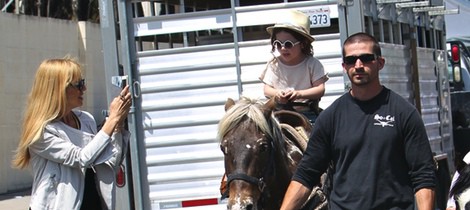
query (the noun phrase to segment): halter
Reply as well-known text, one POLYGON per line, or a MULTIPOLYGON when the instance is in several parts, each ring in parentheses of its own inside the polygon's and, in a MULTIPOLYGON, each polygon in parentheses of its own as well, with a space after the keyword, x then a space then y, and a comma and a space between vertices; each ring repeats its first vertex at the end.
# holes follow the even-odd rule
POLYGON ((259 177, 259 178, 247 175, 246 173, 236 173, 228 174, 227 177, 227 191, 229 191, 230 182, 236 180, 242 180, 254 185, 258 186, 259 191, 263 193, 266 185, 264 179, 268 175, 273 171, 275 172, 274 167, 274 162, 275 164, 274 158, 275 148, 272 140, 271 143, 272 150, 270 154, 268 165, 263 174, 263 176, 259 177))
POLYGON ((274 177, 275 170, 275 166, 274 155, 276 152, 276 148, 274 143, 274 139, 270 139, 271 146, 272 150, 270 151, 268 164, 264 171, 263 175, 260 177, 256 177, 250 176, 245 173, 236 173, 228 174, 227 177, 227 189, 223 196, 224 197, 228 197, 227 193, 230 191, 230 183, 235 180, 241 180, 249 183, 250 184, 257 186, 259 191, 263 194, 265 193, 265 189, 266 185, 265 181, 265 177, 268 177, 271 173, 274 177))

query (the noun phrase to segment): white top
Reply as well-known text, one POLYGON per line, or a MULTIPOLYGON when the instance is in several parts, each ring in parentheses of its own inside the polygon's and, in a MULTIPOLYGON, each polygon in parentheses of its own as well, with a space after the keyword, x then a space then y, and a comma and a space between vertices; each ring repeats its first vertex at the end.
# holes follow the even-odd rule
POLYGON ((273 59, 267 63, 266 68, 260 78, 264 83, 278 89, 284 90, 287 89, 302 90, 307 89, 313 87, 313 84, 318 80, 325 80, 321 82, 326 82, 328 79, 328 77, 324 70, 323 66, 318 59, 312 56, 309 56, 300 63, 292 66, 286 65, 279 61, 277 58, 273 59))
POLYGON ((127 148, 127 142, 129 137, 129 133, 124 131, 121 135, 114 133, 111 137, 102 131, 97 133, 96 122, 90 113, 82 111, 74 111, 80 121, 81 126, 80 130, 75 129, 60 121, 55 121, 48 124, 44 130, 43 136, 29 147, 29 152, 31 156, 30 164, 32 168, 33 178, 32 194, 30 204, 31 209, 35 210, 39 209, 48 210, 79 210, 82 201, 85 185, 85 174, 86 168, 93 168, 96 174, 96 179, 107 209, 115 209, 115 172, 121 163, 127 148))

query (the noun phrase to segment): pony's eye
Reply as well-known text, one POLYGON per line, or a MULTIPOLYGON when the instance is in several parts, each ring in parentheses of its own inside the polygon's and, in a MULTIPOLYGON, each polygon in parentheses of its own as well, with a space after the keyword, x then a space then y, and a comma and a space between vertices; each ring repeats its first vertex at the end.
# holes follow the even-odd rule
POLYGON ((268 143, 264 142, 263 141, 260 145, 260 151, 262 152, 264 152, 268 151, 269 147, 268 143))

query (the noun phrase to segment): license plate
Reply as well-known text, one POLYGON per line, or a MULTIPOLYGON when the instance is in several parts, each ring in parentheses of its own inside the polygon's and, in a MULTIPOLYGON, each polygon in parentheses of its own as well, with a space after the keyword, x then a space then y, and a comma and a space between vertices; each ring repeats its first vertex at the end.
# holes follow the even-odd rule
POLYGON ((309 16, 311 24, 310 26, 311 28, 328 27, 331 25, 330 16, 330 11, 329 7, 313 7, 315 8, 302 9, 302 13, 303 12, 309 16))

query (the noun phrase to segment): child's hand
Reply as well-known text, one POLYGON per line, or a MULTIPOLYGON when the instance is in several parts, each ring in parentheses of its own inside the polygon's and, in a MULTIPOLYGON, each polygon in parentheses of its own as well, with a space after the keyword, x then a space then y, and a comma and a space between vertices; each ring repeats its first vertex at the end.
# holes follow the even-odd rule
POLYGON ((301 99, 302 97, 301 93, 299 92, 301 91, 298 91, 294 90, 290 92, 288 96, 288 100, 291 101, 293 101, 297 99, 301 99))
POLYGON ((286 104, 289 100, 290 92, 281 90, 277 92, 275 98, 276 96, 276 101, 280 104, 286 104))

